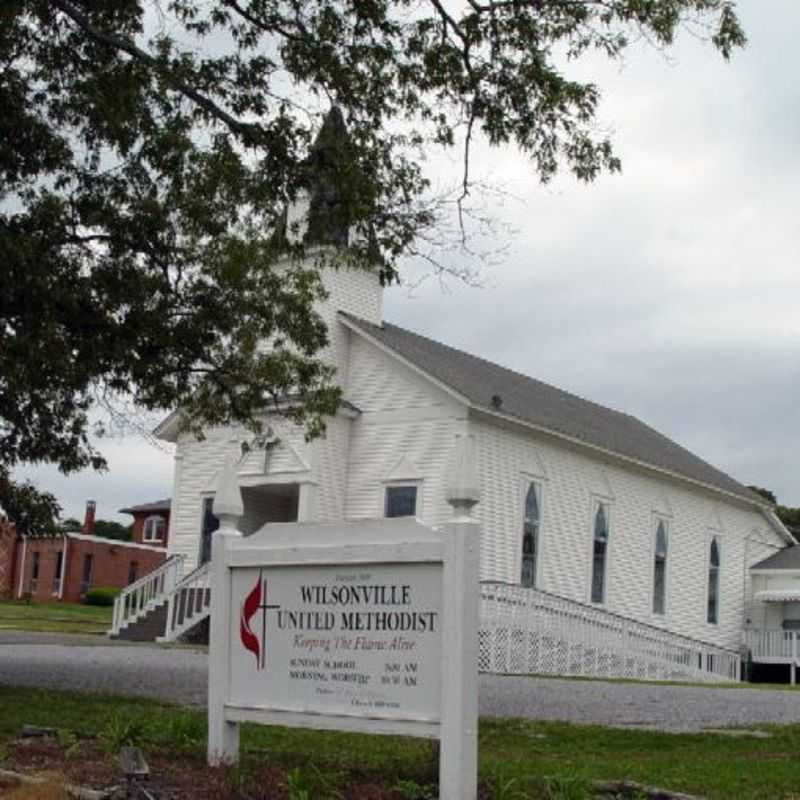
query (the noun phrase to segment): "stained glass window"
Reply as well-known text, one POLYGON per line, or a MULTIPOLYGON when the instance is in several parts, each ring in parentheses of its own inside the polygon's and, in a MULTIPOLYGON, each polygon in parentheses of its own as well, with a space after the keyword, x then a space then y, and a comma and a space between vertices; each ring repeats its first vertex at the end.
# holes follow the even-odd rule
POLYGON ((668 548, 667 535, 665 525, 663 521, 659 520, 657 525, 654 560, 653 608, 653 614, 665 615, 666 583, 667 552, 668 548))
POLYGON ((540 513, 539 507, 538 486, 534 483, 530 483, 526 494, 523 525, 522 548, 521 585, 527 587, 536 587, 537 562, 539 547, 540 513))
POLYGON ((720 550, 718 541, 715 537, 711 542, 709 555, 708 588, 707 621, 712 624, 717 624, 719 619, 719 609, 720 555, 720 550))
POLYGON ((608 540, 609 536, 608 517, 608 510, 605 504, 599 503, 595 514, 593 544, 593 558, 591 592, 591 602, 596 603, 604 603, 606 592, 606 577, 608 540))

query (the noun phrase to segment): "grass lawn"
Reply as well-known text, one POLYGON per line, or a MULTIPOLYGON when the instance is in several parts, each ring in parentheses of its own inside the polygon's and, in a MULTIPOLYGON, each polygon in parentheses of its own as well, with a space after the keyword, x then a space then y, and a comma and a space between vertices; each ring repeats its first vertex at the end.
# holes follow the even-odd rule
MULTIPOLYGON (((223 792, 212 773, 204 769, 205 714, 147 701, 90 694, 62 693, 0 687, 0 755, 10 766, 19 766, 11 740, 25 723, 60 728, 59 745, 70 755, 61 757, 67 773, 91 767, 93 775, 107 766, 108 781, 117 779, 114 754, 122 743, 140 744, 157 777, 180 769, 194 781, 185 797, 218 799, 241 797, 330 800, 429 800, 436 797, 437 762, 429 742, 388 737, 243 726, 241 769, 226 776, 223 792), (214 782, 214 793, 205 791, 214 782)), ((626 779, 714 798, 796 798, 800 779, 800 726, 762 728, 773 733, 770 739, 735 738, 709 734, 676 735, 523 721, 482 719, 480 726, 480 776, 484 800, 577 800, 588 796, 589 781, 626 779)))
POLYGON ((104 634, 111 625, 112 608, 66 603, 45 603, 17 601, 0 601, 0 630, 72 633, 104 634))

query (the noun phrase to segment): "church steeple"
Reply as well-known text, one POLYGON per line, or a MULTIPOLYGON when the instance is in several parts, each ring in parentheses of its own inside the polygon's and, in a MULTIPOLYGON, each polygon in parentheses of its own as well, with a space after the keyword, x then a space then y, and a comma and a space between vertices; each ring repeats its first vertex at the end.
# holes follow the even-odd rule
POLYGON ((374 191, 367 176, 358 161, 341 109, 334 105, 327 114, 307 157, 302 166, 296 199, 287 209, 285 234, 292 241, 300 241, 307 246, 323 246, 346 247, 353 244, 354 224, 369 217, 368 211, 374 202, 374 191))
MULTIPOLYGON (((327 114, 303 164, 294 202, 287 207, 284 229, 278 233, 294 244, 301 243, 310 250, 305 255, 312 260, 317 257, 312 251, 316 248, 358 249, 366 253, 373 266, 381 264, 374 236, 370 235, 369 218, 375 202, 375 191, 365 170, 361 168, 341 110, 335 105, 327 114)), ((346 383, 349 341, 349 333, 336 316, 340 310, 379 325, 382 321, 383 283, 379 266, 375 269, 363 268, 348 258, 334 258, 332 262, 327 260, 318 265, 325 295, 316 308, 328 329, 331 344, 320 356, 334 365, 342 385, 346 383)))
POLYGON ((354 173, 355 161, 350 139, 341 110, 335 105, 327 115, 319 132, 304 166, 305 178, 302 186, 308 194, 307 226, 304 237, 305 244, 347 246, 353 217, 353 198, 356 188, 353 184, 359 176, 354 173))

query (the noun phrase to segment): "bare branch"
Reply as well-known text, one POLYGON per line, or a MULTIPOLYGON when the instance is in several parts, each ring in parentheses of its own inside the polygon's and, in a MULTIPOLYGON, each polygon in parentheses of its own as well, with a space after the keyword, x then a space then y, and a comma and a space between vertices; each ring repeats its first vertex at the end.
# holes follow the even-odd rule
POLYGON ((67 0, 52 0, 52 4, 66 15, 85 33, 96 41, 113 49, 124 52, 133 58, 143 62, 158 72, 174 89, 193 101, 213 117, 222 122, 234 133, 247 136, 260 131, 260 126, 238 120, 196 89, 183 82, 164 69, 157 59, 127 39, 100 31, 92 25, 89 19, 67 0))

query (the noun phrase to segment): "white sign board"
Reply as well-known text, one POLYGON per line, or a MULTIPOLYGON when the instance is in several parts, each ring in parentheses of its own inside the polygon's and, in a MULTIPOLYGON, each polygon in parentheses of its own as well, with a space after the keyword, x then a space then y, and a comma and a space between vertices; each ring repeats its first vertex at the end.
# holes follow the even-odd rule
POLYGON ((238 724, 244 720, 270 724, 431 737, 441 739, 440 797, 447 800, 470 800, 476 794, 477 732, 478 525, 467 516, 435 531, 410 518, 334 524, 268 524, 251 536, 243 537, 221 518, 221 529, 214 535, 211 575, 211 620, 209 666, 209 763, 238 759, 238 724))
POLYGON ((315 566, 266 566, 236 569, 233 574, 229 629, 231 660, 229 701, 235 705, 343 715, 366 714, 372 717, 412 717, 438 720, 440 709, 442 565, 426 563, 397 565, 315 566))

